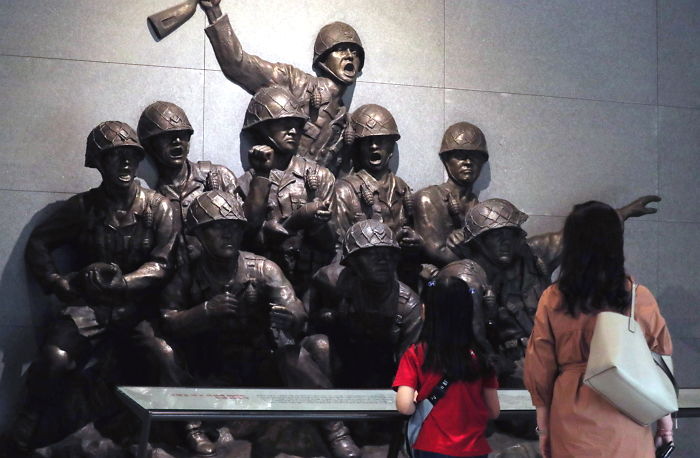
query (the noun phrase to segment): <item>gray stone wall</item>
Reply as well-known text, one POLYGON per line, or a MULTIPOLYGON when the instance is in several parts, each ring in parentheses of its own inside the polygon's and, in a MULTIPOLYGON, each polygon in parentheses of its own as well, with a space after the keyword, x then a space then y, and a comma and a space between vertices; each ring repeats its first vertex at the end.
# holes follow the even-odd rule
MULTIPOLYGON (((526 227, 531 233, 559 229, 572 204, 594 198, 619 206, 639 195, 657 193, 664 197, 657 214, 627 223, 627 269, 655 292, 673 333, 678 377, 684 387, 700 387, 700 326, 697 319, 700 288, 695 280, 700 270, 700 178, 700 4, 695 0, 538 1, 482 0, 304 0, 235 0, 222 3, 246 49, 267 59, 290 63, 310 72, 313 41, 321 25, 339 19, 355 26, 366 46, 366 67, 352 94, 352 107, 371 102, 385 105, 396 117, 402 134, 398 155, 398 173, 417 189, 444 179, 437 152, 443 128, 462 119, 481 126, 487 137, 492 157, 478 184, 482 197, 506 197, 532 216, 526 227)), ((35 354, 48 321, 51 302, 26 275, 22 256, 28 233, 55 203, 99 183, 97 171, 82 168, 87 132, 104 119, 124 120, 135 126, 141 109, 157 98, 182 105, 195 127, 191 157, 222 163, 242 173, 239 132, 249 95, 223 78, 203 31, 205 19, 201 12, 174 34, 157 44, 146 29, 146 16, 168 5, 160 0, 1 0, 0 5, 0 329, 0 430, 4 430, 13 415, 24 369, 35 354)), ((691 456, 700 445, 700 420, 681 420, 679 456, 691 456)), ((152 183, 153 170, 145 163, 140 173, 152 183)))

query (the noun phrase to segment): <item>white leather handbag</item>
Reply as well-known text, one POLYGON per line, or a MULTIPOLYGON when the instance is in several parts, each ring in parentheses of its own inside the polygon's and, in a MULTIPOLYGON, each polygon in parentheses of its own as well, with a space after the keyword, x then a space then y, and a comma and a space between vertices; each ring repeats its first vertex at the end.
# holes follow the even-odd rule
POLYGON ((662 417, 678 410, 677 391, 671 370, 660 356, 655 358, 647 344, 644 333, 634 318, 637 283, 632 286, 630 317, 614 312, 600 312, 597 316, 597 320, 590 348, 590 353, 584 378, 584 383, 606 399, 621 412, 641 425, 648 425, 662 417))

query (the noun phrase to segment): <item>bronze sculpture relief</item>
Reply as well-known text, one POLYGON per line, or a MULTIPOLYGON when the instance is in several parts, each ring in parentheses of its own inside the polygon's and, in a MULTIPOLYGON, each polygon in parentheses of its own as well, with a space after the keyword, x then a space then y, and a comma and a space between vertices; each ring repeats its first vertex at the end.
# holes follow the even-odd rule
POLYGON ((426 261, 440 267, 458 259, 447 244, 449 238, 456 242, 462 239, 463 221, 468 211, 478 202, 478 198, 473 192, 473 186, 480 174, 482 166, 489 158, 485 136, 478 127, 467 122, 459 122, 448 127, 444 134, 439 152, 439 156, 447 172, 448 178, 444 184, 429 186, 417 192, 415 196, 415 229, 423 239, 426 261))
POLYGON ((230 80, 253 95, 263 87, 282 86, 301 101, 300 108, 307 118, 300 138, 298 155, 313 160, 337 174, 342 170, 348 171, 349 167, 347 158, 343 157, 344 133, 347 123, 347 109, 342 99, 349 86, 355 82, 364 64, 364 48, 357 32, 348 24, 337 22, 326 25, 319 31, 314 47, 313 67, 319 76, 310 75, 288 64, 270 63, 256 56, 247 54, 233 31, 227 15, 223 15, 219 6, 221 0, 201 0, 200 4, 206 13, 210 24, 206 31, 224 75, 230 80))
POLYGON ((150 374, 138 370, 149 365, 138 356, 151 343, 152 329, 148 320, 153 317, 156 293, 171 271, 170 261, 176 237, 176 226, 172 208, 165 198, 153 191, 141 187, 135 179, 136 168, 145 155, 134 130, 124 122, 106 121, 94 128, 87 139, 85 166, 98 169, 103 178, 100 186, 72 197, 32 232, 26 250, 27 266, 46 292, 55 294, 64 304, 59 319, 53 323, 37 360, 32 363, 27 376, 28 396, 15 427, 13 437, 16 448, 26 450, 60 439, 105 411, 105 400, 96 398, 95 388, 102 382, 155 383, 150 374), (65 245, 70 246, 78 260, 75 271, 59 272, 52 257, 52 250, 65 245), (85 406, 61 404, 68 399, 76 399, 70 393, 71 385, 85 388, 82 401, 85 406), (96 355, 99 370, 84 372, 85 365, 96 355), (51 408, 62 409, 57 418, 52 416, 51 408), (101 403, 100 413, 95 410, 95 402, 101 403), (74 413, 82 410, 82 416, 74 413))
MULTIPOLYGON (((303 295, 315 270, 331 261, 334 253, 334 235, 329 222, 331 218, 330 208, 335 180, 329 169, 296 154, 306 119, 303 102, 281 87, 263 87, 251 100, 244 121, 244 131, 253 136, 256 146, 252 149, 259 151, 269 150, 272 171, 268 174, 271 186, 267 221, 263 224, 262 233, 265 249, 271 259, 279 264, 295 287, 298 294, 303 295)), ((240 180, 245 184, 255 175, 249 170, 240 180)))

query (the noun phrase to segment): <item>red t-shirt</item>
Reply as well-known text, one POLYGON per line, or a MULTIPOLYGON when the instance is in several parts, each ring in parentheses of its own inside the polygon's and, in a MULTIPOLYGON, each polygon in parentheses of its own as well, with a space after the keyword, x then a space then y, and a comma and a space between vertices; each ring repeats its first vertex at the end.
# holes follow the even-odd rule
MULTIPOLYGON (((414 446, 415 449, 449 455, 460 456, 475 456, 487 454, 492 451, 485 436, 488 419, 488 412, 482 392, 483 388, 498 388, 497 377, 495 375, 471 382, 463 381, 451 382, 443 397, 437 402, 424 422, 414 446)), ((412 345, 402 356, 393 385, 394 390, 401 386, 410 386, 418 391, 417 401, 419 402, 426 398, 441 379, 443 375, 436 373, 423 373, 422 366, 425 357, 423 345, 412 345)))

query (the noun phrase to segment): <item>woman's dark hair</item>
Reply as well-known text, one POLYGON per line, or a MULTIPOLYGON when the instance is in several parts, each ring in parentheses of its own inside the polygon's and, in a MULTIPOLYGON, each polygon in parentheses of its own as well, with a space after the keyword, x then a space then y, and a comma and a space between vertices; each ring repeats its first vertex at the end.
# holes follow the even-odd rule
POLYGON ((458 277, 444 277, 430 282, 424 290, 425 319, 420 340, 425 346, 425 359, 422 367, 424 371, 436 372, 445 375, 451 380, 463 380, 472 381, 494 373, 483 356, 483 352, 474 338, 473 329, 473 299, 469 285, 458 277))
POLYGON ((605 309, 621 312, 627 307, 629 299, 626 283, 627 278, 624 267, 623 224, 617 212, 607 204, 595 201, 575 205, 567 218, 564 226, 561 271, 558 286, 564 297, 563 307, 568 314, 575 316, 605 309))

